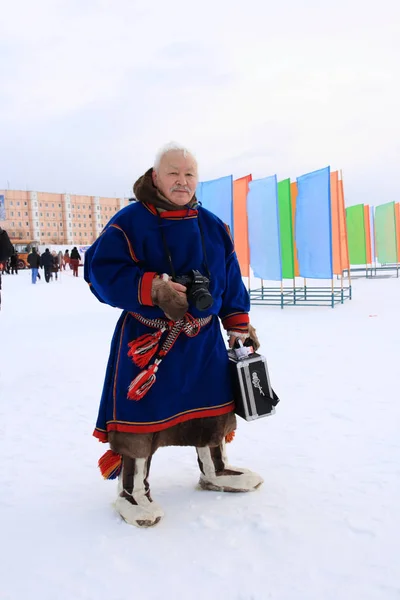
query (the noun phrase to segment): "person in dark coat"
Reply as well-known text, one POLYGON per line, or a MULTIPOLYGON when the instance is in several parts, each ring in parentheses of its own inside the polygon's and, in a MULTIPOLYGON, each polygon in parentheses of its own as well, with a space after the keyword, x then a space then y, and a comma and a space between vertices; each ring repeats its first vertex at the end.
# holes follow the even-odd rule
POLYGON ((42 268, 43 266, 45 276, 45 280, 48 284, 50 282, 52 266, 53 266, 53 257, 48 248, 46 248, 45 252, 41 255, 40 260, 40 264, 42 268))
POLYGON ((31 253, 28 256, 27 260, 31 270, 32 282, 32 284, 36 284, 36 281, 38 276, 38 272, 40 265, 40 258, 35 248, 33 248, 31 253))
POLYGON ((232 347, 238 338, 244 342, 250 338, 257 349, 256 333, 249 323, 250 297, 244 285, 229 228, 214 214, 197 204, 195 193, 198 180, 196 160, 184 147, 168 146, 159 153, 154 164, 134 185, 136 201, 117 213, 85 254, 85 279, 97 300, 123 310, 114 334, 94 436, 100 441, 109 443, 111 448, 100 460, 99 465, 104 478, 120 478, 115 508, 127 523, 140 527, 149 527, 159 522, 163 515, 161 507, 151 499, 149 473, 153 453, 162 446, 190 446, 196 448, 202 489, 223 492, 248 492, 256 490, 264 481, 258 474, 229 464, 225 444, 232 439, 236 425, 235 410, 227 350, 221 331, 221 321, 232 347))
POLYGON ((10 259, 11 269, 11 274, 18 274, 18 260, 19 260, 17 251, 15 251, 12 255, 10 259))
MULTIPOLYGON (((3 266, 3 268, 6 267, 8 261, 11 255, 13 254, 14 250, 13 246, 6 231, 0 227, 0 262, 3 266)), ((1 308, 1 300, 2 278, 2 274, 0 271, 0 310, 1 308)))
POLYGON ((53 260, 51 272, 52 272, 52 276, 55 275, 55 278, 57 281, 58 277, 58 272, 60 268, 58 257, 57 253, 54 250, 52 253, 52 258, 53 260))
POLYGON ((70 264, 72 268, 73 272, 73 276, 78 277, 78 268, 80 263, 81 257, 77 249, 77 247, 74 247, 71 252, 70 259, 70 264))

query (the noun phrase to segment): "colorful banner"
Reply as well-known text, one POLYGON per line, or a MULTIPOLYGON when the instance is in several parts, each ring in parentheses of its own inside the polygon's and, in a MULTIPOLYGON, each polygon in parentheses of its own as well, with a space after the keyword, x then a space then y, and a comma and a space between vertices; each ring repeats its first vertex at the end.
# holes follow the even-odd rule
POLYGON ((279 214, 280 236, 281 251, 282 273, 282 279, 294 279, 294 256, 293 239, 292 212, 290 186, 290 179, 286 179, 278 183, 278 198, 279 214))
POLYGON ((341 253, 340 249, 341 239, 340 235, 339 210, 339 185, 338 172, 336 171, 330 174, 331 182, 331 207, 332 229, 332 246, 333 268, 333 273, 337 275, 341 275, 343 270, 341 262, 341 253))
POLYGON ((196 190, 196 196, 198 201, 201 202, 202 206, 212 212, 228 225, 233 235, 233 179, 232 174, 218 179, 202 182, 199 183, 196 190))
POLYGON ((350 268, 349 249, 348 244, 348 236, 346 216, 345 201, 344 194, 343 181, 341 178, 338 182, 338 200, 339 222, 340 243, 340 247, 341 265, 342 270, 350 268))
POLYGON ((366 261, 368 265, 372 264, 372 248, 371 239, 370 216, 370 209, 369 205, 364 205, 364 209, 365 231, 366 253, 366 261))
POLYGON ((371 248, 372 262, 375 263, 376 261, 376 251, 375 230, 374 209, 373 205, 370 208, 370 220, 371 242, 371 248))
POLYGON ((348 237, 349 257, 351 265, 367 265, 366 245, 365 220, 364 205, 362 204, 353 206, 346 208, 346 213, 348 237))
POLYGON ((375 221, 376 243, 377 256, 378 260, 381 265, 393 263, 397 263, 398 259, 397 254, 396 225, 395 212, 395 202, 390 202, 376 207, 375 212, 375 221))
POLYGON ((295 273, 295 277, 299 277, 300 273, 298 259, 297 248, 295 240, 295 234, 296 212, 296 204, 298 192, 297 187, 297 182, 291 182, 291 193, 292 215, 292 219, 293 241, 294 268, 295 273))
POLYGON ((0 221, 4 221, 6 220, 5 201, 5 197, 4 195, 0 195, 0 221))
POLYGON ((396 231, 397 251, 397 262, 400 262, 400 204, 396 202, 395 207, 395 211, 396 227, 396 231))
POLYGON ((282 281, 282 273, 278 199, 278 187, 276 175, 266 178, 250 181, 247 202, 247 207, 249 227, 250 264, 256 277, 266 280, 275 281, 282 281))
POLYGON ((233 226, 235 247, 241 271, 243 277, 249 277, 249 267, 250 261, 249 250, 248 227, 247 202, 248 186, 253 176, 249 175, 233 182, 233 226))
POLYGON ((333 278, 332 241, 332 228, 330 186, 330 166, 302 176, 297 179, 298 192, 296 212, 296 240, 301 277, 329 279, 333 278))

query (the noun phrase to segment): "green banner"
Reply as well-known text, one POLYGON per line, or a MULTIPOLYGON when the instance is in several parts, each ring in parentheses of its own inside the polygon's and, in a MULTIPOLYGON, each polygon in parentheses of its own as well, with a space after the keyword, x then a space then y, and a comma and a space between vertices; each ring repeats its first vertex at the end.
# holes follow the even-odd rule
POLYGON ((349 259, 351 265, 367 265, 366 244, 365 219, 364 212, 364 205, 362 204, 353 206, 346 208, 346 216, 348 237, 349 259))
POLYGON ((375 225, 376 247, 376 253, 379 264, 397 263, 397 245, 396 232, 395 209, 395 201, 381 205, 375 207, 375 225))
POLYGON ((286 179, 278 183, 278 198, 279 216, 280 238, 282 270, 282 279, 294 279, 295 275, 294 266, 293 230, 290 183, 290 179, 286 179))

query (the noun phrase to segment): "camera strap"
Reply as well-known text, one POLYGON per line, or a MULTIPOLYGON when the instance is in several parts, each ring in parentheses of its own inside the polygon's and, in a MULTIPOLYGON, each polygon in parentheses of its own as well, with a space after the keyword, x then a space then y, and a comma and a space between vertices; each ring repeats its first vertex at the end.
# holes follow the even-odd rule
MULTIPOLYGON (((163 227, 163 222, 160 214, 159 217, 161 232, 165 253, 167 257, 171 271, 172 277, 174 281, 176 278, 176 272, 174 267, 170 250, 168 245, 163 227)), ((211 274, 208 265, 207 253, 205 245, 204 235, 203 228, 201 222, 199 213, 198 212, 197 220, 200 232, 201 241, 203 253, 203 259, 204 265, 208 279, 211 281, 211 274)))

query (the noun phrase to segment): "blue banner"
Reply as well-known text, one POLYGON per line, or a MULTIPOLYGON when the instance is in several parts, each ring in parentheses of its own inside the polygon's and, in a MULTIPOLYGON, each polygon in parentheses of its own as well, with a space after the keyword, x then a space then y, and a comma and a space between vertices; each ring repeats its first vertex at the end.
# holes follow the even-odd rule
POLYGON ((333 275, 332 242, 332 230, 330 184, 330 166, 297 178, 298 192, 296 207, 296 234, 295 238, 300 269, 300 275, 305 278, 332 279, 333 275))
POLYGON ((217 179, 198 183, 196 193, 197 201, 201 202, 202 206, 212 212, 221 219, 224 223, 228 225, 233 237, 233 176, 231 175, 217 179))
POLYGON ((0 195, 0 221, 4 221, 6 220, 5 203, 5 197, 4 195, 0 195))
POLYGON ((282 268, 280 246, 280 237, 277 175, 249 182, 249 191, 247 199, 248 222, 250 254, 250 265, 257 278, 273 281, 282 281, 282 268))

